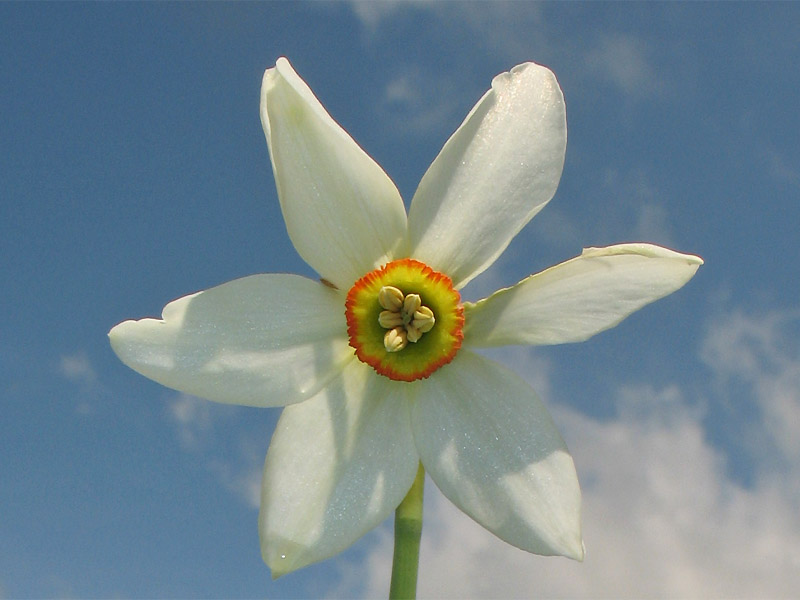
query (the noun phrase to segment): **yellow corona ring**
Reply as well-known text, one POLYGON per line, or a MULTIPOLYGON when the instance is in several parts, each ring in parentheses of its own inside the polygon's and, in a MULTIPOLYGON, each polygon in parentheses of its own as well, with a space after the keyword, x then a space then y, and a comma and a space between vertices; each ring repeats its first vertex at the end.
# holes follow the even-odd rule
POLYGON ((359 359, 390 379, 408 382, 429 377, 433 372, 453 359, 462 343, 464 318, 459 292, 454 289, 450 278, 413 259, 402 259, 391 262, 359 279, 347 294, 346 313, 350 343, 359 359))

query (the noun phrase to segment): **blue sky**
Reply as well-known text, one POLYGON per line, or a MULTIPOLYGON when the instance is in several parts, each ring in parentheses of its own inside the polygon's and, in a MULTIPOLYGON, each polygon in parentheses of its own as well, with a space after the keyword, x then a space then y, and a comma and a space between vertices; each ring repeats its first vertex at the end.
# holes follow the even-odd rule
POLYGON ((470 300, 579 253, 581 247, 642 240, 701 255, 707 263, 685 288, 584 344, 492 352, 530 381, 548 404, 574 456, 584 493, 585 563, 529 555, 501 543, 451 506, 428 481, 419 594, 432 597, 790 597, 800 588, 800 295, 798 236, 800 193, 798 4, 341 3, 331 4, 0 4, 0 229, 0 266, 3 276, 0 329, 0 597, 385 597, 391 556, 390 520, 336 558, 272 581, 260 557, 256 524, 260 469, 279 411, 214 405, 161 387, 125 368, 111 352, 105 333, 120 320, 156 315, 176 297, 259 271, 314 274, 296 254, 284 229, 257 109, 261 75, 285 54, 337 121, 386 169, 407 201, 430 162, 496 74, 528 59, 547 65, 557 74, 566 98, 569 136, 565 171, 555 199, 525 228, 494 267, 465 289, 470 300))

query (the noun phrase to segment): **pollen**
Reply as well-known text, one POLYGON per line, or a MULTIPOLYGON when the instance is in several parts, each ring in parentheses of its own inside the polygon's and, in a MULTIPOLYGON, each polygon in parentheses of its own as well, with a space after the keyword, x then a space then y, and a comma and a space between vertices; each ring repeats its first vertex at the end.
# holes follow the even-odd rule
POLYGON ((380 374, 395 380, 410 381, 425 378, 452 360, 461 346, 464 318, 460 295, 453 287, 450 278, 413 259, 401 259, 389 263, 367 274, 356 282, 347 295, 346 313, 350 343, 359 359, 373 368, 380 374))

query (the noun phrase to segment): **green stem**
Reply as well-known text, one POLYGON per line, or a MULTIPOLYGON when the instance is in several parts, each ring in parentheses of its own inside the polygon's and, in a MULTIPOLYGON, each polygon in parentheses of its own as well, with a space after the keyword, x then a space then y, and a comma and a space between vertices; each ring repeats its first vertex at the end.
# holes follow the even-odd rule
POLYGON ((423 497, 425 473, 423 466, 420 462, 416 477, 408 493, 396 510, 395 517, 395 538, 393 564, 389 596, 389 600, 414 600, 416 596, 417 577, 419 561, 419 550, 422 527, 423 497))

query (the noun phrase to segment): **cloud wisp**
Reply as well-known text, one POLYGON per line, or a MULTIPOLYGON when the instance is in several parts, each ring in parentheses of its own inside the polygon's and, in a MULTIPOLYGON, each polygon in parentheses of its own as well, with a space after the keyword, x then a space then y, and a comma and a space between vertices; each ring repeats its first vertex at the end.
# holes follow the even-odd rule
POLYGON ((228 433, 232 432, 241 414, 236 407, 216 404, 187 394, 180 393, 168 403, 167 419, 174 425, 177 437, 182 449, 199 457, 219 483, 250 507, 255 509, 259 508, 263 456, 267 438, 256 440, 251 438, 248 433, 240 433, 234 442, 226 441, 228 433), (216 430, 223 426, 226 431, 225 437, 216 430))
POLYGON ((58 369, 59 373, 71 381, 84 385, 91 386, 97 382, 97 375, 94 368, 85 352, 78 352, 61 356, 59 360, 58 369))
POLYGON ((76 410, 80 415, 91 415, 94 411, 94 401, 105 389, 98 377, 96 369, 84 351, 77 352, 60 356, 56 368, 56 372, 76 386, 79 391, 79 395, 76 410))

